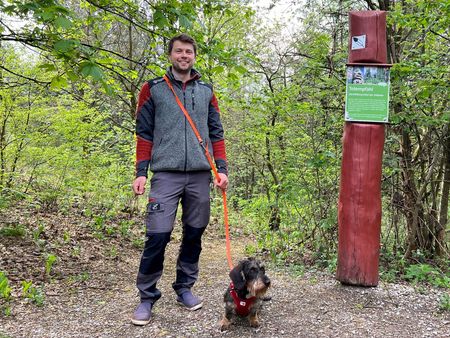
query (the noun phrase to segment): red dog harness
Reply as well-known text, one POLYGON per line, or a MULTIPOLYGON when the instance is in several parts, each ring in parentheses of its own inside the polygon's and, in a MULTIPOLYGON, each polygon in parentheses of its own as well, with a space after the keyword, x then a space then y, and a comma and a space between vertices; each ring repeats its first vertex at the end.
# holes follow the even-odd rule
POLYGON ((238 315, 242 316, 246 316, 249 314, 251 305, 252 305, 256 298, 257 297, 253 297, 245 299, 241 299, 237 294, 234 288, 234 286, 232 282, 230 284, 230 293, 234 301, 236 308, 235 310, 238 315))

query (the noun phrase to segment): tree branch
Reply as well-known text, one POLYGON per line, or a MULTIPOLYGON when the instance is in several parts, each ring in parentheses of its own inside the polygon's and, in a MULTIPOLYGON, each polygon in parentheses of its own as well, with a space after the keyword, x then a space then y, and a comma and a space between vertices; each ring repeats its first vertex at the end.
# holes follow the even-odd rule
POLYGON ((42 81, 32 78, 16 73, 5 67, 1 65, 0 64, 0 69, 2 69, 18 77, 34 82, 41 85, 46 85, 46 86, 50 84, 50 82, 46 82, 42 81))
POLYGON ((442 35, 443 34, 440 34, 431 29, 430 28, 430 32, 441 37, 442 38, 448 41, 450 41, 450 38, 447 37, 442 35))

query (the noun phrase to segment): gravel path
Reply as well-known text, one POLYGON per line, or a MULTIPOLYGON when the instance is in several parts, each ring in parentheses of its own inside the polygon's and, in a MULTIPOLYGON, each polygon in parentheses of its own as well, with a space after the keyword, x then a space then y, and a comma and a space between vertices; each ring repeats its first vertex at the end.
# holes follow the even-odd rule
MULTIPOLYGON (((150 324, 144 327, 133 326, 129 319, 138 301, 134 282, 141 251, 131 247, 123 248, 124 252, 113 259, 96 259, 94 254, 88 265, 84 265, 91 277, 87 280, 70 284, 66 278, 55 280, 45 286, 45 306, 37 307, 24 301, 15 302, 12 307, 12 316, 0 318, 0 337, 450 337, 450 312, 439 313, 438 308, 439 297, 449 290, 427 289, 425 293, 420 293, 409 285, 383 283, 376 288, 364 288, 343 286, 330 275, 319 273, 307 273, 302 276, 295 276, 287 271, 267 265, 267 274, 272 278, 273 286, 269 293, 273 299, 265 303, 261 317, 261 327, 257 329, 250 328, 245 320, 238 320, 228 332, 220 333, 217 326, 223 311, 222 296, 228 283, 228 271, 222 238, 205 238, 201 262, 201 274, 194 291, 206 300, 202 310, 190 312, 177 306, 174 293, 170 286, 173 279, 178 242, 174 240, 168 245, 164 276, 159 285, 164 295, 154 308, 154 316, 150 324)), ((243 257, 243 246, 239 246, 239 240, 233 243, 233 257, 243 257)))

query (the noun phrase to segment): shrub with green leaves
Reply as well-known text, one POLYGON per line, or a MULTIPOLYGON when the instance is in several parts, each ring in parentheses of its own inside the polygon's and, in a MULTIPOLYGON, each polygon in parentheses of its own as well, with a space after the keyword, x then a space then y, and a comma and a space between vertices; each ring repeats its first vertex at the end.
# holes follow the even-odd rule
POLYGON ((450 277, 438 269, 433 267, 428 264, 413 264, 406 268, 406 272, 404 278, 413 282, 414 283, 428 283, 432 285, 437 287, 450 288, 450 277))
POLYGON ((6 275, 3 271, 0 271, 0 298, 1 298, 6 301, 9 301, 11 298, 11 289, 9 286, 9 281, 6 275))
POLYGON ((130 236, 130 232, 133 225, 134 224, 132 220, 121 220, 119 224, 119 231, 121 236, 125 238, 130 236))
POLYGON ((43 224, 39 224, 37 228, 32 232, 33 239, 36 241, 40 238, 41 234, 45 231, 45 225, 43 224))
POLYGON ((46 276, 47 275, 49 275, 51 271, 53 266, 57 259, 57 256, 53 254, 48 254, 46 258, 45 267, 46 276))
POLYGON ((442 311, 446 311, 450 312, 450 295, 446 293, 440 297, 439 305, 439 309, 442 311))
POLYGON ((30 301, 38 306, 43 306, 44 304, 45 297, 43 292, 41 288, 37 288, 33 285, 32 281, 22 281, 22 293, 23 297, 30 300, 30 301))
POLYGON ((10 308, 9 303, 11 300, 11 293, 12 289, 9 285, 9 281, 6 275, 7 274, 2 271, 0 271, 0 310, 8 317, 11 313, 11 306, 10 308))
POLYGON ((16 224, 16 225, 5 226, 5 227, 0 228, 0 236, 9 237, 24 237, 26 233, 26 230, 24 226, 20 224, 16 224))

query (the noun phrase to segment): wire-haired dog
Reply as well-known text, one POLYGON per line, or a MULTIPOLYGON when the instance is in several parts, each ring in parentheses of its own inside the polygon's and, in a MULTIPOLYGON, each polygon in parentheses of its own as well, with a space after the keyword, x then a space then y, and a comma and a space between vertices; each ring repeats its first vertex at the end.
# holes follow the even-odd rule
POLYGON ((264 266, 254 258, 250 258, 245 260, 240 261, 238 265, 231 270, 229 275, 231 279, 230 285, 224 295, 225 309, 225 313, 220 323, 220 329, 223 331, 228 329, 234 316, 247 317, 252 327, 259 327, 259 322, 258 315, 262 305, 263 297, 271 283, 269 278, 266 276, 264 266))

